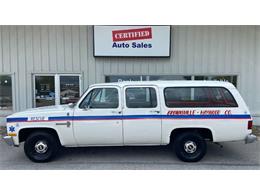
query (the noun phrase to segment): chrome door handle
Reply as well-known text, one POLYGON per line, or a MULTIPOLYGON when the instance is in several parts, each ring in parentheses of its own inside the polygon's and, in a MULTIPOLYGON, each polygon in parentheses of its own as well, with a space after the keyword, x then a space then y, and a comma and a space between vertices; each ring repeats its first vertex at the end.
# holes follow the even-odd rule
POLYGON ((121 111, 111 111, 111 113, 116 114, 121 114, 123 112, 121 111))
POLYGON ((56 123, 56 125, 67 125, 65 126, 70 127, 71 123, 72 122, 67 121, 67 122, 56 123))
POLYGON ((152 110, 149 112, 154 113, 160 113, 160 111, 156 110, 152 110))

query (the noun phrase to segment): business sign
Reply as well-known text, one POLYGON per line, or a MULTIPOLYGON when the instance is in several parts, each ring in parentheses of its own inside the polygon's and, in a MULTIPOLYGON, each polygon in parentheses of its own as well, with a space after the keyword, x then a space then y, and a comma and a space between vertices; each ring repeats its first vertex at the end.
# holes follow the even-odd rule
POLYGON ((94 56, 127 56, 160 57, 166 57, 170 56, 170 26, 94 26, 94 56))

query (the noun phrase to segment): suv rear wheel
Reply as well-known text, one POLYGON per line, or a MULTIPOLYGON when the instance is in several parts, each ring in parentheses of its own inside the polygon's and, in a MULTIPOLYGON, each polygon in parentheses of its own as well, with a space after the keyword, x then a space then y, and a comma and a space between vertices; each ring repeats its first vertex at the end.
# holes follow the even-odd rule
POLYGON ((38 131, 39 132, 35 132, 29 135, 25 142, 24 146, 24 150, 27 157, 31 160, 35 162, 47 162, 51 160, 56 154, 59 148, 59 143, 56 137, 51 134, 46 132, 38 131))
POLYGON ((175 151, 176 154, 179 159, 186 162, 196 162, 202 159, 206 153, 207 149, 207 145, 205 140, 200 134, 193 132, 184 132, 177 135, 176 136, 173 141, 173 144, 175 151))

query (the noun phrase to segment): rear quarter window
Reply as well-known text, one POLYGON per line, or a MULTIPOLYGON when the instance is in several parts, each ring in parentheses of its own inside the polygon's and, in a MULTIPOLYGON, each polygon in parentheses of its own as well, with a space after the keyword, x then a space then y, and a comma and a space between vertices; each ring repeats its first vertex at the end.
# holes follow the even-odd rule
POLYGON ((164 89, 164 93, 165 103, 167 107, 174 107, 178 108, 183 107, 238 107, 237 103, 231 93, 226 88, 222 87, 168 87, 164 89))

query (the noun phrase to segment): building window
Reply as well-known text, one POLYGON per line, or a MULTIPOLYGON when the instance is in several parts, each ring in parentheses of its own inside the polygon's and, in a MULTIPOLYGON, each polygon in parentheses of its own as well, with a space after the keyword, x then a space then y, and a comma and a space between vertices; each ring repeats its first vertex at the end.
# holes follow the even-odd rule
POLYGON ((227 81, 231 83, 236 87, 237 87, 237 76, 235 75, 218 75, 212 76, 203 75, 199 76, 195 76, 194 79, 197 80, 214 80, 223 81, 227 81))
POLYGON ((119 76, 113 75, 111 76, 106 76, 105 78, 105 82, 109 83, 110 82, 115 82, 130 81, 142 81, 142 76, 140 75, 123 75, 119 76))
POLYGON ((231 83, 236 87, 237 87, 237 76, 235 75, 215 75, 211 76, 207 75, 123 75, 119 76, 115 75, 110 75, 112 76, 105 76, 105 81, 108 82, 113 82, 132 81, 148 81, 167 80, 210 80, 227 81, 231 83))
POLYGON ((79 76, 60 76, 60 104, 65 104, 72 103, 76 103, 80 96, 80 80, 79 76))
POLYGON ((147 81, 164 80, 191 80, 192 78, 191 76, 173 75, 112 75, 110 76, 105 76, 105 82, 114 82, 131 81, 147 81))
POLYGON ((55 75, 34 75, 34 79, 35 87, 34 91, 35 95, 34 99, 35 101, 35 107, 49 106, 54 105, 63 104, 74 103, 79 99, 81 94, 80 79, 80 75, 64 75, 57 74, 55 75))
POLYGON ((10 75, 0 75, 0 107, 0 111, 12 111, 13 109, 12 92, 12 76, 10 75))
POLYGON ((45 106, 55 105, 55 77, 53 76, 35 76, 35 95, 36 107, 40 107, 45 106))
POLYGON ((190 80, 193 78, 190 76, 174 75, 149 75, 148 77, 147 75, 147 80, 151 81, 162 80, 190 80))

